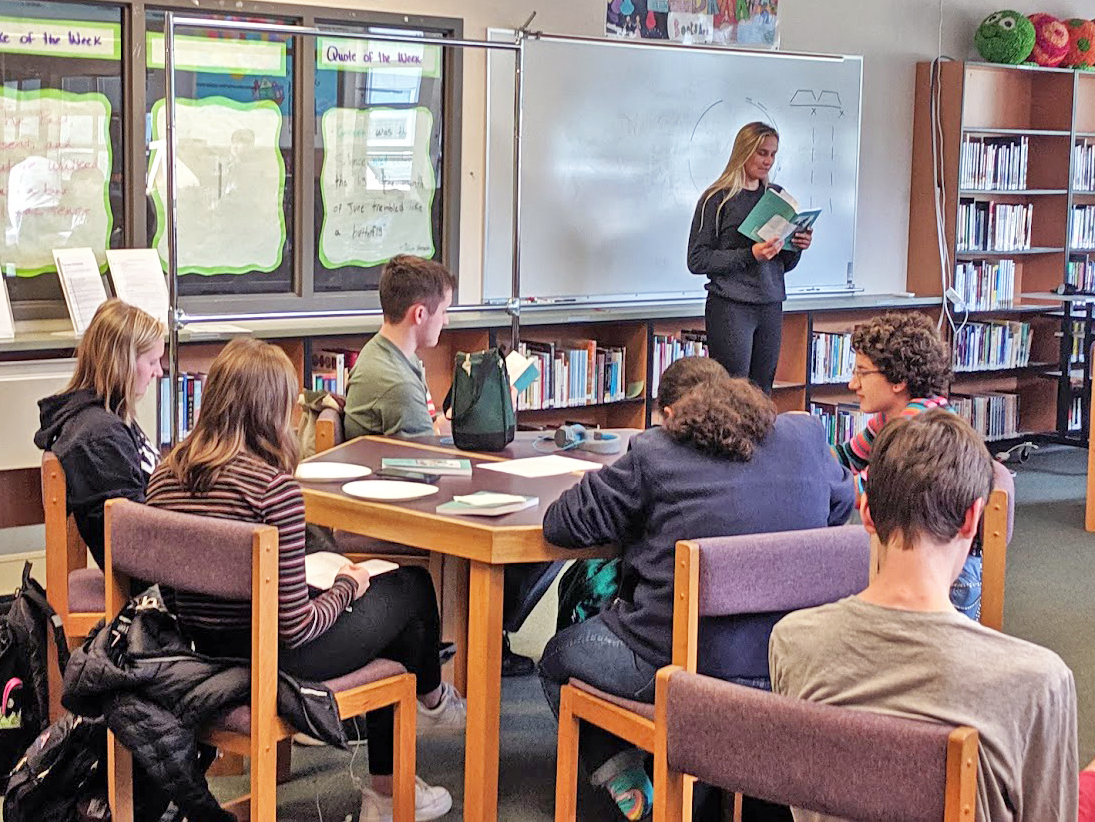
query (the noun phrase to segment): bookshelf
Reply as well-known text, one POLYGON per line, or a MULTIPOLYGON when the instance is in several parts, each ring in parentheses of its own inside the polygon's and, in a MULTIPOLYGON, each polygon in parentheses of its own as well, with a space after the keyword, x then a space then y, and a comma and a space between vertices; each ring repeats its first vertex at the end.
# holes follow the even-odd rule
POLYGON ((952 392, 992 439, 1042 434, 1063 441, 1078 442, 1087 418, 1069 370, 1077 335, 1088 338, 1091 332, 1076 330, 1053 291, 1067 282, 1077 289, 1095 288, 1095 89, 1095 78, 1072 70, 959 62, 918 63, 916 81, 907 284, 917 295, 945 296, 939 250, 942 244, 950 261, 946 279, 963 301, 952 306, 956 330, 946 329, 959 358, 952 392), (989 339, 982 332, 1018 323, 1030 330, 1029 356, 1013 358, 1013 348, 980 349, 989 339), (936 172, 932 142, 933 98, 939 127, 939 164, 936 172), (942 239, 937 225, 936 182, 941 188, 942 239))

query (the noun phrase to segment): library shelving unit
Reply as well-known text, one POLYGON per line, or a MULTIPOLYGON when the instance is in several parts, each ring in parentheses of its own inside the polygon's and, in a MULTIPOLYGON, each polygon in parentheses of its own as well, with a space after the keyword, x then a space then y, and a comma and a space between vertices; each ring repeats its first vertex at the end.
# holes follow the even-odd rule
MULTIPOLYGON (((1029 361, 1020 367, 972 369, 958 365, 952 393, 970 395, 1004 392, 1019 395, 1018 440, 1035 434, 1050 440, 1086 445, 1088 410, 1084 401, 1082 432, 1069 423, 1080 390, 1073 372, 1084 363, 1071 361, 1074 332, 1071 303, 1056 293, 1088 258, 1087 249, 1078 244, 1075 208, 1095 203, 1095 184, 1081 175, 1085 145, 1091 145, 1091 159, 1095 161, 1095 78, 1072 70, 953 61, 922 62, 917 65, 909 229, 907 288, 916 294, 943 298, 960 265, 989 272, 990 280, 1001 263, 1014 270, 1003 299, 975 302, 968 313, 960 302, 952 307, 953 324, 946 327, 952 343, 957 343, 963 323, 1026 322, 1032 333, 1029 361), (951 270, 943 272, 939 246, 944 246, 951 270)), ((1095 247, 1095 234, 1087 239, 1095 247)))

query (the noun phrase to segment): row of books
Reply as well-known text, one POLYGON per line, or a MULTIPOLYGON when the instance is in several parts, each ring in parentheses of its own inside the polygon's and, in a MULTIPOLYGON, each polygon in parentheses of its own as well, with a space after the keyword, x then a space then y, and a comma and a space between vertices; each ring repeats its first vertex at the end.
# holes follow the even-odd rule
POLYGON ((536 363, 540 375, 528 387, 518 393, 518 410, 533 410, 578 406, 623 400, 626 394, 626 349, 622 347, 599 346, 595 340, 574 340, 555 342, 526 341, 519 344, 518 352, 536 363))
POLYGON ((311 388, 315 390, 324 390, 341 395, 345 395, 350 372, 360 351, 348 349, 327 349, 313 352, 311 364, 312 380, 311 388))
POLYGON ((1008 251, 1029 249, 1031 245, 1031 235, 1033 208, 1032 204, 1013 204, 963 199, 959 206, 957 247, 960 252, 977 251, 1008 251))
POLYGON ((865 427, 871 415, 863 412, 855 404, 840 403, 810 402, 810 413, 818 417, 824 425, 829 444, 834 445, 845 442, 853 437, 865 427))
POLYGON ((676 336, 654 334, 652 341, 653 346, 652 391, 652 396, 657 397, 661 375, 669 365, 677 360, 687 356, 709 356, 706 332, 702 330, 683 330, 676 336))
POLYGON ((1088 293, 1095 293, 1095 264, 1088 260, 1070 260, 1067 265, 1066 274, 1066 283, 1075 287, 1077 291, 1088 293))
POLYGON ((992 190, 1021 190, 1027 187, 1028 137, 985 137, 967 136, 963 141, 960 160, 960 188, 965 189, 992 190))
POLYGON ((813 332, 811 343, 810 372, 810 382, 814 384, 833 383, 845 383, 850 380, 855 356, 851 346, 851 333, 813 332))
MULTIPOLYGON (((178 409, 178 427, 181 438, 186 436, 192 428, 199 412, 206 373, 183 372, 178 375, 179 404, 178 409)), ((170 379, 166 375, 159 379, 159 423, 158 442, 160 446, 171 445, 171 412, 170 379)))
POLYGON ((954 366, 956 371, 968 371, 1019 368, 1029 365, 1033 333, 1030 323, 1015 321, 994 320, 983 322, 968 322, 959 327, 954 338, 954 366))
POLYGON ((1074 249, 1088 249, 1095 248, 1095 205, 1082 205, 1072 207, 1072 216, 1070 222, 1070 247, 1074 249))
POLYGON ((1095 144, 1086 139, 1074 145, 1072 161, 1073 175, 1073 188, 1080 191, 1095 192, 1095 144))
POLYGON ((1082 430, 1083 422, 1082 416, 1083 412, 1082 404, 1084 399, 1080 396, 1077 396, 1072 399, 1069 411, 1068 422, 1068 431, 1078 431, 1082 430))
POLYGON ((1019 398, 1017 394, 1008 392, 993 392, 985 394, 969 395, 952 394, 949 399, 956 412, 970 423, 973 428, 987 440, 999 439, 1017 436, 1019 432, 1019 398))
POLYGON ((962 299, 962 304, 966 310, 980 311, 1012 306, 1014 299, 1015 271, 1015 260, 1002 259, 996 262, 980 261, 959 263, 956 267, 954 287, 962 299))

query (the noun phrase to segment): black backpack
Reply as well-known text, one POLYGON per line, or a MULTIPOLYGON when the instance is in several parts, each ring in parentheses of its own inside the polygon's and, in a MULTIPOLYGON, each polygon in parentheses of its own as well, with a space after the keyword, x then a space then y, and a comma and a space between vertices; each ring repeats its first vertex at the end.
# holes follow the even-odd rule
POLYGON ((21 585, 13 594, 0 597, 0 747, 0 791, 4 788, 7 774, 49 722, 48 642, 56 643, 59 664, 62 672, 68 661, 68 649, 60 619, 49 604, 44 589, 30 576, 31 562, 24 565, 21 585))

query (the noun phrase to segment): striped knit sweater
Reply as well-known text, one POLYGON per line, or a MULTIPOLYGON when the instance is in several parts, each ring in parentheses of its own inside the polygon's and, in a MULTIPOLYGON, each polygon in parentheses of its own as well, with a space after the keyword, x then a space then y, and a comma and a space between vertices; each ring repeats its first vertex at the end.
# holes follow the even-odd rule
MULTIPOLYGON (((311 599, 305 579, 304 544, 305 526, 303 497, 299 485, 289 476, 250 455, 239 454, 222 469, 215 484, 208 492, 198 495, 186 490, 163 464, 155 470, 149 483, 146 502, 152 506, 183 513, 275 525, 279 532, 279 638, 284 648, 296 648, 322 635, 354 599, 356 584, 349 576, 339 576, 331 589, 311 599)), ((184 626, 209 631, 250 631, 250 603, 216 599, 177 591, 174 596, 176 612, 184 626)))
MULTIPOLYGON (((862 493, 867 475, 873 443, 885 424, 891 418, 879 413, 872 416, 863 430, 852 438, 833 447, 834 453, 839 461, 855 474, 858 492, 862 493)), ((953 411, 946 398, 941 396, 934 396, 926 398, 914 398, 895 416, 900 417, 911 417, 934 408, 943 408, 953 411)))

